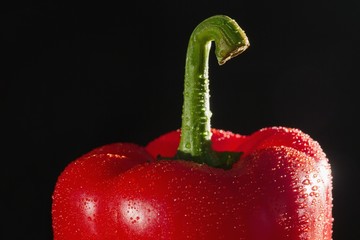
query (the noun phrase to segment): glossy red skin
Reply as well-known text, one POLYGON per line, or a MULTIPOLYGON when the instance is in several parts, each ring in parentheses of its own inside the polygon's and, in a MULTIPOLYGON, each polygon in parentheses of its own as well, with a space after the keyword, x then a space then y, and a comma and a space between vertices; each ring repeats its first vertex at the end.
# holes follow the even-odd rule
POLYGON ((155 160, 157 156, 172 157, 176 152, 180 137, 179 131, 170 132, 151 142, 145 148, 131 144, 122 143, 108 145, 94 150, 71 163, 59 177, 54 193, 52 211, 54 236, 54 240, 81 240, 154 239, 180 240, 187 239, 201 240, 210 239, 279 240, 283 239, 292 240, 332 240, 332 181, 330 165, 320 146, 307 135, 296 129, 280 128, 264 128, 248 137, 213 129, 213 148, 218 151, 240 151, 245 152, 238 162, 228 171, 181 160, 155 160))

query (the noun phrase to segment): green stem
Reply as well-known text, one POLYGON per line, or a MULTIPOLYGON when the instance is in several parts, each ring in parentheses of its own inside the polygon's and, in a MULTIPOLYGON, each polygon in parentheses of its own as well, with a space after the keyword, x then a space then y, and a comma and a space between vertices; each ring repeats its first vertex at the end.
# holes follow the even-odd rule
MULTIPOLYGON (((184 99, 180 143, 177 154, 178 158, 204 163, 215 167, 224 165, 223 161, 219 157, 211 148, 211 132, 210 121, 211 115, 209 103, 209 97, 208 60, 212 41, 215 41, 215 53, 219 64, 222 65, 228 60, 243 52, 249 46, 249 42, 244 32, 235 21, 228 17, 222 15, 218 15, 209 18, 200 23, 193 32, 190 38, 187 52, 185 72, 185 78, 184 99)), ((226 159, 230 158, 227 155, 226 159)))

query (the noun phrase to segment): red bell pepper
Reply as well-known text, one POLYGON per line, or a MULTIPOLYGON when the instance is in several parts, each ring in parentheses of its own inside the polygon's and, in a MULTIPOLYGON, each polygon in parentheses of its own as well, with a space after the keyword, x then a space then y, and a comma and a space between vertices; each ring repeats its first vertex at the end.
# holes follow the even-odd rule
POLYGON ((187 52, 183 113, 181 130, 174 131, 163 135, 143 147, 128 143, 115 143, 96 148, 68 165, 58 179, 53 196, 52 217, 55 240, 69 240, 164 239, 169 240, 200 239, 290 240, 332 240, 332 177, 329 162, 319 144, 300 130, 281 127, 264 128, 248 136, 210 128, 209 92, 208 85, 208 58, 212 40, 216 42, 216 55, 220 64, 244 51, 250 45, 245 34, 235 21, 225 16, 214 16, 200 23, 192 33, 187 52))

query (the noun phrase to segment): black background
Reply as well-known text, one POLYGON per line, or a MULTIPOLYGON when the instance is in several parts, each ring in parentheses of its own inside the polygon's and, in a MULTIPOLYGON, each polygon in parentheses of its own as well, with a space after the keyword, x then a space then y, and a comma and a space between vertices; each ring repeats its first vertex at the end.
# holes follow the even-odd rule
POLYGON ((104 1, 80 3, 52 2, 36 3, 30 0, 23 3, 13 2, 1 8, 2 59, 1 96, 1 215, 2 221, 0 239, 52 239, 51 220, 51 197, 57 177, 67 164, 90 149, 111 142, 133 142, 143 145, 161 134, 180 127, 185 56, 189 36, 196 25, 206 18, 216 14, 225 14, 236 20, 248 35, 251 47, 243 54, 219 68, 212 51, 210 63, 212 126, 247 135, 266 126, 285 126, 298 128, 309 134, 320 143, 331 161, 334 178, 334 240, 360 239, 358 196, 359 190, 358 119, 359 101, 357 83, 359 71, 360 0, 269 1, 204 1, 150 1, 143 3, 135 1, 123 5, 120 1, 109 3, 104 1))

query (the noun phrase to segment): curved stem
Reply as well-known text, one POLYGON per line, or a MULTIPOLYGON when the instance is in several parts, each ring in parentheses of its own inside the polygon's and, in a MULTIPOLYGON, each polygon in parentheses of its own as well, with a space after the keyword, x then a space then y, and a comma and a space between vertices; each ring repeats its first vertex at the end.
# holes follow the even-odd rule
POLYGON ((244 32, 235 21, 228 17, 223 15, 218 15, 209 18, 200 23, 194 30, 190 38, 187 51, 185 73, 185 79, 184 98, 180 144, 178 150, 178 157, 185 159, 207 164, 211 166, 219 166, 223 164, 219 158, 211 148, 211 134, 210 121, 211 115, 209 103, 209 97, 208 60, 212 41, 215 41, 215 53, 219 64, 222 65, 228 60, 244 51, 249 46, 249 42, 244 32))

